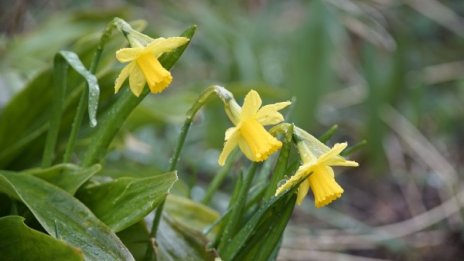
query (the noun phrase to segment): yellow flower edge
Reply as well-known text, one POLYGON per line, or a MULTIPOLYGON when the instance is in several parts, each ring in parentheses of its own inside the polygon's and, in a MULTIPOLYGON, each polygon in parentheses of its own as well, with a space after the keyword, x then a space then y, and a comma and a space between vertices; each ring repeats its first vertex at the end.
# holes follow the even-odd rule
POLYGON ((226 130, 224 147, 218 159, 218 164, 223 166, 231 152, 238 146, 247 158, 255 162, 260 162, 265 160, 272 154, 281 148, 282 143, 269 133, 263 126, 276 124, 284 120, 283 116, 278 111, 288 106, 290 102, 283 102, 262 106, 262 101, 258 93, 253 89, 246 95, 242 108, 233 100, 230 101, 231 105, 227 107, 226 112, 229 118, 235 126, 226 130))
POLYGON ((134 95, 139 97, 143 90, 146 82, 149 88, 152 93, 159 93, 169 86, 172 81, 172 74, 162 66, 158 60, 161 55, 165 53, 170 52, 187 43, 189 39, 185 37, 171 37, 169 38, 157 38, 145 46, 141 45, 129 48, 122 48, 116 52, 116 58, 123 63, 128 63, 122 70, 115 82, 115 94, 119 91, 126 79, 129 78, 129 86, 134 95))

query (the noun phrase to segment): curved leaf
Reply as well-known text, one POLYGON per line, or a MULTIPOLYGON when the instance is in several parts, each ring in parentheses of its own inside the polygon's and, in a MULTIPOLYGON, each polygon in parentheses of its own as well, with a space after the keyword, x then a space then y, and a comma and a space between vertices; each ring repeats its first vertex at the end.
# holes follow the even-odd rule
POLYGON ((88 112, 91 126, 94 127, 97 125, 96 115, 97 111, 100 92, 100 89, 97 80, 96 76, 87 70, 79 58, 74 52, 68 51, 60 51, 59 53, 73 69, 83 77, 86 81, 89 89, 88 108, 88 112))
POLYGON ((0 218, 0 254, 3 260, 37 260, 39 256, 43 260, 58 260, 77 261, 84 260, 83 254, 80 250, 50 236, 27 227, 24 223, 24 218, 19 216, 8 216, 0 218))
POLYGON ((47 181, 52 184, 56 185, 66 191, 72 195, 76 192, 79 187, 91 177, 97 173, 101 170, 101 165, 97 164, 93 165, 89 167, 80 167, 76 165, 70 164, 59 164, 51 167, 43 169, 44 168, 31 169, 24 172, 35 176, 47 181))

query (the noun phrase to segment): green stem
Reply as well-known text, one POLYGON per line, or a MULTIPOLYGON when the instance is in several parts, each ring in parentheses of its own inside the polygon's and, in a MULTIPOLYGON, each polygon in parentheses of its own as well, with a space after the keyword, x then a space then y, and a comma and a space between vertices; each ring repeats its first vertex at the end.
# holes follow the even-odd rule
MULTIPOLYGON (((186 115, 186 119, 180 133, 178 142, 174 153, 170 161, 169 171, 173 171, 176 169, 180 156, 182 150, 190 127, 193 120, 196 114, 206 103, 209 97, 213 94, 218 95, 223 101, 228 100, 229 96, 229 92, 223 88, 218 86, 210 86, 203 91, 190 109, 186 115)), ((152 260, 156 257, 153 252, 151 245, 152 239, 156 237, 163 210, 165 203, 166 198, 164 198, 160 205, 157 207, 150 231, 149 238, 150 238, 145 257, 145 260, 152 260)))
POLYGON ((225 166, 221 169, 217 175, 216 174, 208 187, 204 197, 201 202, 202 204, 207 205, 208 205, 215 193, 224 181, 231 168, 232 164, 234 163, 236 158, 238 154, 234 153, 232 153, 234 154, 229 156, 230 159, 226 161, 225 166))
POLYGON ((257 168, 260 163, 253 162, 253 163, 245 177, 240 190, 235 207, 231 213, 225 228, 221 237, 220 243, 218 248, 219 252, 221 252, 234 235, 237 229, 238 224, 242 218, 246 201, 247 200, 248 192, 250 188, 257 168))
POLYGON ((42 163, 42 168, 48 167, 51 165, 55 156, 55 149, 58 137, 61 121, 61 117, 64 104, 65 95, 66 91, 66 84, 67 77, 66 77, 68 65, 64 61, 60 54, 56 54, 54 60, 53 83, 55 90, 56 94, 52 114, 50 120, 43 156, 42 163))

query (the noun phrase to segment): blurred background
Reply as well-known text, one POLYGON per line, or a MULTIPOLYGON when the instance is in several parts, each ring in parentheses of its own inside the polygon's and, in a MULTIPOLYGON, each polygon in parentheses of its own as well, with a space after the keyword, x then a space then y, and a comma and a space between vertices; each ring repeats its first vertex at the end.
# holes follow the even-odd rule
MULTIPOLYGON (((317 136, 337 123, 338 129, 330 144, 346 140, 351 144, 368 142, 349 157, 361 163, 359 168, 339 171, 338 180, 345 190, 344 197, 327 207, 316 210, 310 198, 295 210, 286 232, 278 260, 462 260, 464 256, 464 199, 463 175, 464 149, 464 7, 462 0, 439 1, 435 0, 353 0, 273 1, 269 0, 213 1, 148 1, 138 0, 116 1, 0 0, 0 108, 32 78, 51 66, 54 54, 61 49, 80 51, 88 43, 94 43, 107 23, 116 15, 128 20, 145 19, 148 24, 145 32, 152 36, 175 36, 190 24, 198 24, 198 30, 191 45, 173 70, 174 84, 162 95, 148 97, 127 122, 107 159, 107 168, 117 170, 121 165, 143 175, 147 170, 160 171, 166 168, 186 112, 200 91, 210 84, 221 84, 231 90, 239 100, 252 88, 262 93, 265 102, 296 99, 289 115, 290 120, 317 136)), ((194 199, 201 199, 210 180, 219 170, 216 161, 223 143, 224 131, 229 125, 218 101, 214 101, 203 111, 194 124, 181 159, 180 184, 176 190, 194 199)), ((226 184, 211 203, 212 208, 224 211, 231 186, 226 184)), ((120 67, 104 67, 109 88, 120 67)), ((115 49, 104 50, 111 61, 115 49)), ((121 35, 114 33, 114 37, 122 39, 121 35)))

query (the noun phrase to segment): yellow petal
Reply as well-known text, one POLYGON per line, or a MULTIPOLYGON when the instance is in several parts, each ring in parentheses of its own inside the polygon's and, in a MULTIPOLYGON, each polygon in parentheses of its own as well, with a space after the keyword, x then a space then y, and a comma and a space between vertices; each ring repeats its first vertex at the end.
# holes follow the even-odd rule
POLYGON ((238 131, 236 127, 230 127, 232 128, 228 128, 225 133, 225 140, 229 140, 233 134, 237 131, 238 131))
POLYGON ((290 189, 295 186, 303 179, 307 179, 308 175, 311 174, 312 170, 312 165, 308 164, 307 164, 300 166, 294 175, 283 184, 277 188, 275 195, 277 196, 285 191, 290 189))
POLYGON ((137 48, 123 48, 117 51, 116 54, 116 58, 121 62, 127 62, 132 61, 136 59, 142 54, 143 54, 145 48, 141 47, 137 48))
POLYGON ((115 93, 117 93, 126 79, 129 75, 133 69, 135 65, 135 63, 130 63, 124 67, 116 79, 115 84, 115 93))
POLYGON ((282 102, 278 103, 266 105, 259 109, 257 113, 256 117, 259 123, 263 125, 273 125, 281 122, 285 119, 284 118, 281 113, 277 112, 280 110, 286 107, 292 103, 289 102, 282 102))
POLYGON ((189 39, 185 37, 172 37, 168 38, 158 38, 154 40, 154 41, 147 45, 147 49, 156 57, 158 57, 162 54, 168 52, 170 52, 181 46, 185 44, 189 41, 189 39))
POLYGON ((309 190, 310 186, 309 180, 307 179, 305 179, 300 185, 298 189, 296 202, 299 206, 302 203, 306 196, 309 190))
POLYGON ((170 72, 166 70, 152 54, 148 53, 141 56, 137 59, 137 63, 145 78, 152 93, 158 93, 162 91, 171 83, 172 79, 170 72))
POLYGON ((250 90, 248 94, 246 95, 242 108, 241 117, 244 118, 248 117, 253 116, 257 113, 262 103, 262 101, 258 93, 254 90, 250 90))
POLYGON ((133 92, 135 96, 139 97, 142 92, 146 81, 142 72, 138 67, 139 66, 134 66, 129 76, 129 83, 131 91, 133 92))
POLYGON ((324 164, 326 164, 325 162, 329 161, 334 158, 339 157, 339 154, 347 147, 347 143, 345 142, 343 143, 338 143, 333 146, 330 150, 319 157, 318 162, 324 162, 324 164))
MULTIPOLYGON (((225 162, 230 154, 237 145, 239 136, 239 132, 237 131, 232 131, 234 130, 228 132, 228 135, 226 132, 226 137, 223 150, 222 151, 219 157, 218 162, 219 165, 222 166, 226 163, 225 162)), ((231 128, 228 130, 234 129, 236 128, 231 128)))

